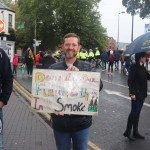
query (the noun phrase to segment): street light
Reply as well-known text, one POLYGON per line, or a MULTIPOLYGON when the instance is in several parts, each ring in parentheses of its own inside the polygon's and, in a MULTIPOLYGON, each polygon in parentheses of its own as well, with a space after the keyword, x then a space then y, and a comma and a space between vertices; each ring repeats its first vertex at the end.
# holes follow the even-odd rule
POLYGON ((133 41, 133 33, 134 21, 134 14, 130 14, 132 15, 132 24, 131 37, 131 44, 133 41))
POLYGON ((117 44, 116 48, 119 49, 119 23, 120 19, 119 21, 120 14, 126 13, 123 11, 121 12, 119 12, 118 15, 118 33, 117 40, 117 44))
POLYGON ((36 55, 36 20, 35 18, 35 22, 34 35, 34 55, 36 55))

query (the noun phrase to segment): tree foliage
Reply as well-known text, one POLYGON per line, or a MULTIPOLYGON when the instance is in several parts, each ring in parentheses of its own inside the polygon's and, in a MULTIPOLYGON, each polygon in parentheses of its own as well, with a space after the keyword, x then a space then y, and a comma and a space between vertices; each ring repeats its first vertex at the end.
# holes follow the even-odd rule
POLYGON ((127 12, 133 14, 133 15, 137 13, 139 13, 140 17, 144 19, 144 18, 148 18, 150 15, 150 8, 149 10, 150 6, 150 0, 122 0, 122 4, 127 8, 127 12))
MULTIPOLYGON (((25 23, 25 28, 16 31, 17 46, 25 47, 30 46, 34 43, 33 39, 35 38, 35 20, 36 22, 36 39, 43 41, 39 48, 44 50, 48 48, 55 49, 57 45, 61 43, 62 38, 66 33, 73 32, 79 35, 81 39, 82 46, 86 48, 93 48, 98 47, 102 50, 106 44, 106 30, 102 27, 98 10, 98 4, 101 0, 19 0, 15 3, 16 17, 16 27, 23 22, 25 23)), ((4 1, 10 1, 6 0, 4 1)))

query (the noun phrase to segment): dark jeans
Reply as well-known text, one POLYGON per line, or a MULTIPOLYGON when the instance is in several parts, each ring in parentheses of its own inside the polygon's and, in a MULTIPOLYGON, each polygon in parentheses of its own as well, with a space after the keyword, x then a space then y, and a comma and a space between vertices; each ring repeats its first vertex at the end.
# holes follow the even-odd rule
POLYGON ((106 60, 102 60, 102 69, 106 69, 106 60))
POLYGON ((118 71, 119 65, 119 60, 116 60, 115 63, 115 69, 117 69, 118 71))
POLYGON ((13 74, 17 74, 17 66, 13 65, 13 74))
POLYGON ((113 72, 113 62, 109 61, 108 68, 108 72, 110 72, 110 68, 111 68, 111 72, 113 72))
POLYGON ((138 128, 140 113, 144 102, 145 101, 141 99, 137 99, 135 100, 131 100, 131 111, 128 117, 127 126, 125 133, 126 134, 130 135, 131 134, 132 126, 133 128, 133 134, 138 134, 138 128))
POLYGON ((138 99, 134 100, 131 100, 131 114, 130 112, 131 115, 137 117, 135 116, 139 116, 144 102, 144 100, 138 99))
POLYGON ((33 63, 28 63, 26 64, 27 68, 27 73, 28 75, 32 75, 33 69, 33 63))
POLYGON ((124 62, 121 62, 121 72, 124 72, 124 65, 123 67, 124 62))

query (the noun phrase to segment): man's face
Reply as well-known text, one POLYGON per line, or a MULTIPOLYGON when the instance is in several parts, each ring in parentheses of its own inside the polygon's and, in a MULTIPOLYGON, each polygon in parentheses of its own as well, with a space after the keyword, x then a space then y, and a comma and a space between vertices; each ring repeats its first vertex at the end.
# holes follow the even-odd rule
POLYGON ((67 59, 70 59, 75 58, 80 49, 80 45, 78 43, 78 39, 75 37, 68 37, 70 38, 65 38, 65 40, 63 46, 63 50, 67 59))

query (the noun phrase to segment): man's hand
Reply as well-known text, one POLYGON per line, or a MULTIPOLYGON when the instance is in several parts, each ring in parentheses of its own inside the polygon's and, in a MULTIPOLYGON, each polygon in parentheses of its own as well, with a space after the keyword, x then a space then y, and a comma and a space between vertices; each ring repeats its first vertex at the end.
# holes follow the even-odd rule
POLYGON ((0 108, 3 108, 4 104, 1 100, 0 103, 0 108))
POLYGON ((65 70, 70 71, 78 71, 80 70, 76 67, 72 65, 70 66, 65 70))
POLYGON ((131 100, 136 100, 136 96, 134 95, 129 96, 131 97, 131 100))

